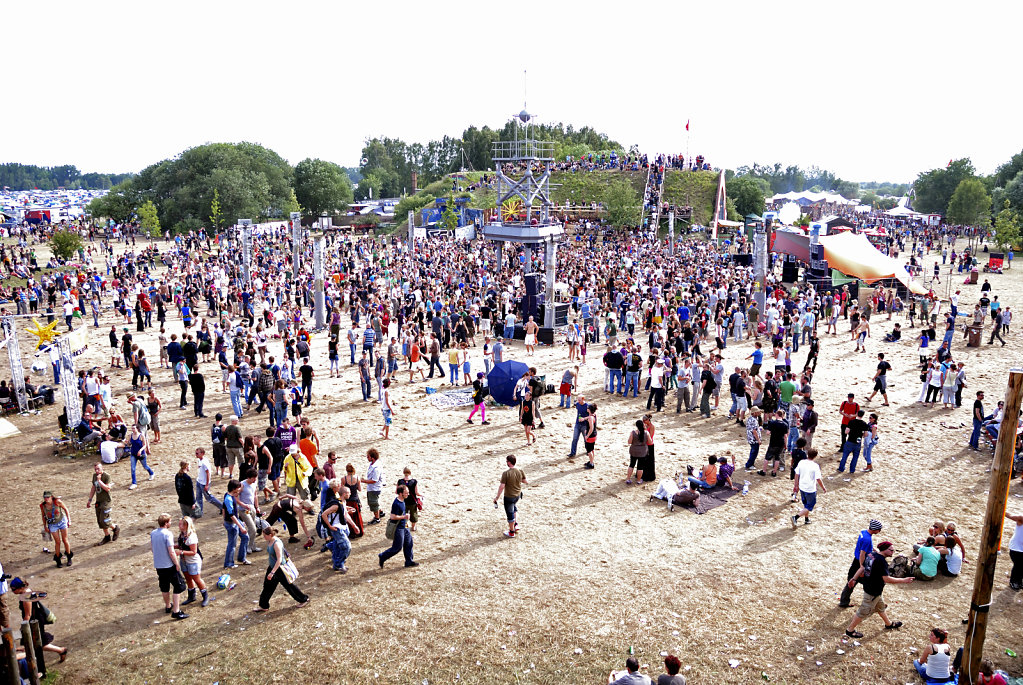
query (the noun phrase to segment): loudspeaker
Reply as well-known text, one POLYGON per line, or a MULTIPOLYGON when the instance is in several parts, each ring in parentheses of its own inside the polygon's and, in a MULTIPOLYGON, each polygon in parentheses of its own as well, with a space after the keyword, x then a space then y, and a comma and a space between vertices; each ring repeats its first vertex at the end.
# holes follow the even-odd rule
POLYGON ((525 280, 526 296, 535 296, 539 294, 541 287, 542 279, 542 275, 537 273, 525 274, 525 280))
POLYGON ((744 267, 748 267, 753 265, 753 254, 734 254, 731 258, 736 266, 744 267))
POLYGON ((538 343, 548 345, 554 345, 554 329, 550 328, 540 327, 537 336, 538 343))
POLYGON ((534 316, 534 321, 538 322, 539 314, 539 298, 535 295, 528 295, 521 298, 519 303, 521 315, 523 322, 526 322, 530 316, 534 316))
POLYGON ((555 303, 554 318, 554 327, 558 328, 563 327, 568 325, 569 311, 570 307, 569 303, 555 303))

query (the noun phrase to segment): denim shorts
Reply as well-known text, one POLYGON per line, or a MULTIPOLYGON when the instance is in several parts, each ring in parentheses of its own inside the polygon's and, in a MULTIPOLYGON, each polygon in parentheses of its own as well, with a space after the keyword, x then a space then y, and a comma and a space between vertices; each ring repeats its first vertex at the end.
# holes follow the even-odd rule
POLYGON ((201 573, 202 565, 202 557, 194 556, 188 558, 189 560, 183 560, 182 565, 182 570, 185 575, 196 576, 201 573), (196 560, 193 563, 191 560, 192 559, 196 560))
POLYGON ((382 413, 384 420, 385 425, 390 426, 392 422, 392 414, 391 410, 387 409, 382 409, 382 413))
POLYGON ((47 527, 50 533, 56 533, 61 530, 66 530, 68 527, 67 520, 66 518, 55 524, 48 524, 47 527))

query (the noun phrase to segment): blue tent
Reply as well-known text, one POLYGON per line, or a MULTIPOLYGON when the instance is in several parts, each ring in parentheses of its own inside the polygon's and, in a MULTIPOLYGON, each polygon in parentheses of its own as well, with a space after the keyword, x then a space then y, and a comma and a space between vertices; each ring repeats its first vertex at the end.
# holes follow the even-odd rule
POLYGON ((487 377, 490 393, 496 402, 508 406, 516 406, 517 402, 513 398, 515 386, 524 374, 528 372, 529 368, 526 364, 514 361, 504 361, 494 365, 487 377))

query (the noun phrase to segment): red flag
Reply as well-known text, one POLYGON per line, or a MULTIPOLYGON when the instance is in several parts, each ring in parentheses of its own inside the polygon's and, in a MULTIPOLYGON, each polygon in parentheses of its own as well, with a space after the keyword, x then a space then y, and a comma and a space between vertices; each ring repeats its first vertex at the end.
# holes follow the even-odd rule
POLYGON ((688 119, 685 128, 688 133, 689 130, 689 121, 688 119))
POLYGON ((948 164, 947 167, 950 167, 953 162, 953 159, 950 159, 948 164))

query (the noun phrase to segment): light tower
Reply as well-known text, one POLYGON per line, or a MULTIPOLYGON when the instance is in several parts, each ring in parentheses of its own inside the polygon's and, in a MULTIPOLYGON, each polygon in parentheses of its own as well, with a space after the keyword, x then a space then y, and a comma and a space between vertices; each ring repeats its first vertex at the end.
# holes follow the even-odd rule
POLYGON ((499 271, 503 268, 503 243, 523 243, 527 252, 527 271, 531 266, 533 249, 543 245, 545 252, 545 312, 543 327, 551 330, 554 325, 554 290, 557 241, 564 235, 564 227, 551 216, 550 184, 551 168, 554 158, 554 143, 534 140, 531 135, 532 116, 524 109, 515 116, 514 138, 510 141, 493 142, 492 157, 496 168, 497 218, 483 227, 484 238, 496 241, 497 265, 499 271), (542 171, 538 178, 533 171, 542 171))

